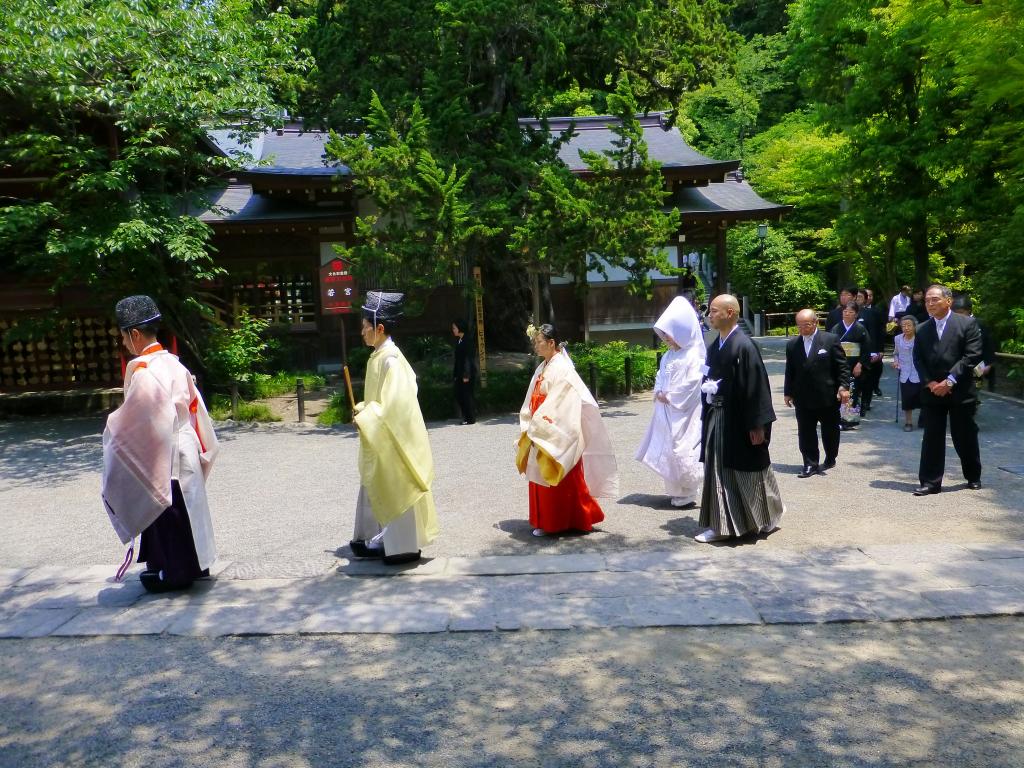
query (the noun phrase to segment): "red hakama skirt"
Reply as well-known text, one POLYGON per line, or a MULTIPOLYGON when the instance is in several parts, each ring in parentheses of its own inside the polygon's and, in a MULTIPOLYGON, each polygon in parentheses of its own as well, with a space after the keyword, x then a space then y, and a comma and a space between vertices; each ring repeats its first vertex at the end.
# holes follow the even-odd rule
POLYGON ((590 493, 585 479, 582 459, 572 469, 557 486, 544 486, 529 482, 529 519, 532 527, 539 528, 547 533, 555 533, 567 530, 592 531, 593 525, 604 520, 604 514, 597 502, 590 493))

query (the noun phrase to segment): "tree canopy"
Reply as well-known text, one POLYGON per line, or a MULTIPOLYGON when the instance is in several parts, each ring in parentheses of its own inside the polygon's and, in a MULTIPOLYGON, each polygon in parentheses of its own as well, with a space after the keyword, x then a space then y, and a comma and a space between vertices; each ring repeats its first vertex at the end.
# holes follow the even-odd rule
POLYGON ((378 173, 377 191, 405 189, 404 205, 420 209, 413 219, 390 217, 391 227, 371 229, 369 220, 359 225, 378 249, 378 259, 401 252, 415 264, 427 253, 411 254, 412 243, 399 244, 400 221, 431 220, 443 209, 436 195, 432 203, 421 195, 424 177, 402 180, 387 171, 396 136, 378 136, 384 116, 418 115, 415 136, 417 161, 443 169, 463 206, 464 224, 449 230, 450 244, 433 243, 445 260, 458 251, 485 270, 485 288, 503 299, 487 304, 497 341, 520 346, 529 302, 526 279, 527 269, 584 275, 595 251, 630 270, 642 291, 648 267, 659 260, 651 251, 666 244, 666 225, 652 164, 633 121, 634 111, 677 110, 683 93, 711 79, 719 63, 725 64, 736 38, 725 25, 725 6, 715 0, 626 0, 613 4, 557 0, 524 3, 505 0, 451 0, 442 3, 396 0, 370 4, 322 0, 308 42, 318 62, 305 111, 340 133, 363 134, 384 141, 378 159, 357 139, 335 143, 336 156, 378 173), (556 158, 557 144, 567 138, 541 130, 529 135, 519 123, 519 118, 605 114, 628 116, 620 134, 623 143, 608 156, 588 158, 592 172, 585 181, 572 176, 556 158))
POLYGON ((0 171, 44 179, 35 195, 0 199, 0 270, 45 281, 57 290, 68 284, 85 284, 95 296, 111 299, 126 292, 148 292, 160 299, 176 332, 190 342, 199 328, 200 303, 194 295, 197 283, 217 273, 210 250, 208 228, 193 216, 198 193, 215 185, 230 163, 202 149, 207 128, 232 123, 241 132, 261 130, 277 118, 280 105, 298 94, 306 64, 293 42, 301 23, 284 14, 266 13, 245 0, 154 2, 147 0, 20 0, 0 7, 0 171))

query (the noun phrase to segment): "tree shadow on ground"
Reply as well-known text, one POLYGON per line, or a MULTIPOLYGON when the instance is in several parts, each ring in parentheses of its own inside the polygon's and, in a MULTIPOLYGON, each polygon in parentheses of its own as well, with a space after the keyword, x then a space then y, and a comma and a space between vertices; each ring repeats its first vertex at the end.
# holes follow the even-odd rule
POLYGON ((376 636, 50 639, 6 644, 0 663, 0 705, 7 714, 0 724, 0 756, 4 764, 43 767, 72 765, 137 766, 228 765, 246 768, 281 766, 582 766, 843 765, 877 768, 910 765, 1014 765, 1020 756, 1019 728, 1024 690, 1017 669, 1019 619, 888 625, 847 625, 376 636))
POLYGON ((32 485, 52 485, 75 479, 84 473, 98 473, 102 468, 102 433, 105 422, 104 416, 58 420, 54 419, 34 419, 0 422, 0 477, 12 487, 32 485))

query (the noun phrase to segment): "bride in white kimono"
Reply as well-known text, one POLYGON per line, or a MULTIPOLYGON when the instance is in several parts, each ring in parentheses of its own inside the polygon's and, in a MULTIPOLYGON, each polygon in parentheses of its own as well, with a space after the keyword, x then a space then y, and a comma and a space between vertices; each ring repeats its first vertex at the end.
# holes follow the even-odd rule
POLYGON ((662 357, 654 388, 654 411, 646 434, 636 454, 636 459, 652 469, 663 478, 672 506, 687 507, 695 505, 703 475, 703 469, 700 463, 701 433, 701 395, 702 367, 706 353, 700 321, 691 303, 685 297, 676 297, 653 326, 654 330, 670 349, 662 357))

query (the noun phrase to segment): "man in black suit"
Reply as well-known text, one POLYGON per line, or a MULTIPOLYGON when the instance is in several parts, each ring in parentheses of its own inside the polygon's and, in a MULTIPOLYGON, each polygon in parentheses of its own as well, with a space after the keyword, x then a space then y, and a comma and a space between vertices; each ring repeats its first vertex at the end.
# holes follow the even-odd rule
POLYGON ((474 424, 475 420, 474 386, 476 375, 476 362, 472 343, 466 334, 469 328, 468 322, 460 318, 452 322, 452 333, 456 340, 454 353, 453 382, 455 397, 461 412, 463 425, 474 424))
POLYGON ((825 331, 819 331, 816 313, 808 308, 797 313, 796 322, 800 335, 787 343, 784 388, 784 399, 787 407, 795 407, 798 430, 798 440, 804 466, 798 477, 805 478, 835 466, 840 440, 839 405, 849 400, 850 370, 845 353, 836 335, 825 331), (819 451, 816 426, 820 423, 825 463, 819 466, 819 451))
POLYGON ((858 290, 856 286, 849 286, 841 289, 839 295, 839 303, 829 311, 825 325, 826 330, 832 329, 836 325, 842 321, 842 313, 847 304, 854 301, 858 290))
POLYGON ((981 465, 977 426, 975 420, 977 400, 973 369, 982 358, 982 343, 980 330, 974 318, 961 316, 952 311, 952 294, 949 288, 941 285, 932 285, 926 290, 925 303, 931 318, 919 326, 914 347, 914 362, 923 384, 921 392, 921 419, 924 427, 919 472, 920 485, 913 494, 921 496, 940 492, 944 473, 947 418, 951 437, 969 489, 980 489, 981 465))
POLYGON ((871 339, 869 361, 862 375, 859 401, 861 417, 865 416, 869 412, 873 396, 882 394, 878 388, 882 371, 882 355, 885 338, 885 320, 872 304, 873 294, 868 288, 858 290, 856 301, 859 307, 858 322, 864 325, 871 339))

